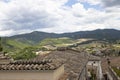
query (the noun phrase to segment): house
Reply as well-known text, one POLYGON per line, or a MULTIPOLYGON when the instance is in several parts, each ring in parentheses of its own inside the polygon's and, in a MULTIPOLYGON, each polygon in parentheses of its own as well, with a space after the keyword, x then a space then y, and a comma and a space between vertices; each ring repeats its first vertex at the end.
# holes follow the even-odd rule
POLYGON ((13 61, 8 63, 2 64, 0 64, 0 80, 58 80, 64 72, 64 65, 62 63, 58 62, 57 63, 53 61, 45 60, 40 61, 38 60, 39 61, 35 60, 34 61, 32 60, 23 60, 19 61, 13 61))

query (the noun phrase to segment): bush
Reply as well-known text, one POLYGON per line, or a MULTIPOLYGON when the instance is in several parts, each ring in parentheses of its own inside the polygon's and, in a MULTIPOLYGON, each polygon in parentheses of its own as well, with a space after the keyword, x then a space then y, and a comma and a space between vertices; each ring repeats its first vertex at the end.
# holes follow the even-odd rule
POLYGON ((25 59, 30 59, 36 57, 36 55, 32 48, 28 47, 30 48, 26 48, 22 50, 14 55, 13 54, 13 58, 16 60, 25 59))

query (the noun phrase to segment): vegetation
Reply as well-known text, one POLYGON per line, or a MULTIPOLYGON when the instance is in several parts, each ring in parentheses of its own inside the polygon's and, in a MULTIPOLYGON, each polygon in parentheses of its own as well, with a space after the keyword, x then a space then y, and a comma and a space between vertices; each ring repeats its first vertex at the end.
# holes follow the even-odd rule
MULTIPOLYGON (((60 37, 62 38, 54 38, 55 36, 49 36, 51 38, 46 37, 48 38, 44 37, 43 35, 46 34, 45 36, 47 35, 51 35, 49 33, 41 33, 42 35, 38 35, 40 36, 38 37, 37 38, 37 34, 39 34, 39 32, 33 32, 35 33, 26 34, 20 36, 20 35, 15 37, 14 35, 14 37, 6 38, 3 40, 2 41, 4 53, 5 52, 13 53, 9 55, 11 55, 15 58, 13 59, 21 59, 30 58, 32 57, 29 57, 25 54, 24 53, 25 49, 28 50, 27 52, 29 52, 31 49, 29 49, 32 48, 32 52, 33 51, 38 51, 43 50, 41 51, 50 50, 54 50, 58 47, 66 47, 68 46, 74 48, 83 50, 93 55, 103 54, 101 55, 105 56, 108 55, 108 56, 112 54, 114 55, 116 52, 114 51, 120 48, 120 47, 119 43, 115 45, 111 44, 112 45, 108 45, 111 43, 106 43, 106 41, 101 41, 101 40, 99 41, 93 38, 94 39, 89 38, 88 40, 88 38, 84 39, 85 38, 80 39, 72 37, 71 38, 67 38, 70 37, 72 35, 74 36, 74 34, 68 35, 71 33, 68 33, 67 36, 69 37, 61 37, 62 36, 66 36, 66 34, 61 34, 61 36, 56 36, 56 37, 60 37), (37 42, 36 41, 32 41, 32 38, 34 38, 35 35, 37 39, 37 42), (38 39, 38 38, 41 36, 43 37, 39 40, 38 39), (30 47, 30 48, 26 49, 28 48, 26 47, 30 47), (25 56, 23 57, 21 58, 21 56, 25 56), (34 36, 32 35, 34 34, 34 36), (39 41, 39 44, 38 42, 39 41)), ((86 32, 89 33, 96 33, 96 31, 89 31, 91 32, 86 32)), ((98 33, 103 32, 105 31, 102 30, 98 30, 100 32, 98 33)), ((120 56, 120 51, 118 52, 119 54, 120 56)), ((0 48, 1 51, 3 49, 1 48, 0 48)), ((76 36, 78 33, 80 32, 76 33, 76 36)), ((79 34, 78 38, 80 36, 79 34)), ((52 35, 56 35, 54 34, 53 34, 52 35)), ((83 31, 82 33, 84 33, 83 31)), ((103 36, 102 38, 104 38, 103 36)))
POLYGON ((112 68, 116 73, 120 78, 120 69, 115 68, 117 67, 112 67, 112 68))
POLYGON ((55 46, 64 46, 74 43, 74 40, 73 40, 69 38, 49 38, 45 39, 40 42, 40 46, 44 46, 48 45, 55 46))
POLYGON ((90 31, 82 31, 70 33, 60 34, 50 33, 40 32, 36 31, 31 33, 19 35, 14 36, 7 38, 10 39, 21 39, 31 41, 35 43, 38 43, 43 40, 47 38, 53 38, 68 37, 74 39, 86 38, 90 38, 99 40, 112 41, 116 40, 120 40, 120 35, 119 37, 120 31, 119 30, 109 29, 102 29, 104 30, 99 29, 98 30, 90 31))
POLYGON ((17 48, 22 49, 31 45, 25 44, 16 40, 8 40, 7 43, 8 44, 12 46, 17 48))
POLYGON ((36 45, 39 44, 39 47, 48 45, 55 46, 65 46, 75 42, 77 42, 74 40, 84 38, 89 39, 87 38, 98 40, 102 40, 109 41, 118 40, 117 43, 119 43, 120 38, 118 34, 120 34, 120 31, 112 29, 104 29, 106 30, 102 30, 86 31, 76 32, 72 33, 58 34, 50 33, 40 32, 36 31, 31 33, 19 35, 14 36, 10 37, 7 37, 3 46, 4 51, 7 52, 12 52, 10 51, 15 52, 13 51, 24 49, 26 47, 28 47, 32 45, 36 45), (69 37, 67 38, 59 38, 61 37, 69 37))
POLYGON ((7 39, 9 40, 5 39, 4 40, 3 42, 2 40, 4 51, 7 52, 16 52, 27 47, 32 46, 30 44, 23 42, 20 41, 16 39, 7 39))
POLYGON ((12 55, 12 56, 15 60, 26 59, 30 59, 36 57, 36 55, 32 47, 27 47, 29 48, 25 48, 17 53, 12 55))

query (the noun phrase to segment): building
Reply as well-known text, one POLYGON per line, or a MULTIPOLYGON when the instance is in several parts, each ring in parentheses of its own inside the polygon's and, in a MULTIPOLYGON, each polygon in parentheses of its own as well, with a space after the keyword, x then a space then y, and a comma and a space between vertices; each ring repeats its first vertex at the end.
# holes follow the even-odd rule
POLYGON ((23 60, 25 61, 13 61, 8 63, 2 64, 0 64, 0 80, 58 80, 64 72, 64 65, 62 63, 58 62, 57 61, 57 65, 55 60, 55 62, 53 61, 46 60, 42 61, 44 60, 40 61, 34 60, 35 61, 31 60, 25 60, 27 61, 23 60))
MULTIPOLYGON (((91 73, 91 76, 87 76, 90 77, 92 76, 92 80, 94 76, 94 79, 97 80, 103 80, 103 76, 102 72, 101 61, 99 57, 91 56, 90 57, 87 64, 87 69, 88 73, 91 73)), ((89 80, 89 79, 88 78, 88 80, 89 80)))

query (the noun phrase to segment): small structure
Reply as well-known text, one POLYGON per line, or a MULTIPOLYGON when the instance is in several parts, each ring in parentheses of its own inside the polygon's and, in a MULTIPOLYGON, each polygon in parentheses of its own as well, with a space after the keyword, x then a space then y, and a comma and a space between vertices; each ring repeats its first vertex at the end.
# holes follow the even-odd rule
MULTIPOLYGON (((88 72, 88 74, 89 72, 91 76, 90 77, 94 80, 98 79, 96 80, 102 80, 103 76, 102 71, 100 58, 93 56, 88 60, 87 66, 88 72)), ((88 77, 89 77, 89 76, 88 75, 88 77)))
POLYGON ((64 51, 68 49, 68 47, 57 47, 57 50, 60 51, 64 51))
POLYGON ((25 61, 21 60, 23 61, 13 61, 9 63, 4 64, 0 64, 0 80, 58 80, 60 77, 64 72, 64 66, 61 62, 57 62, 57 64, 55 60, 55 62, 50 60, 44 60, 40 61, 34 60, 35 61, 31 60, 23 60, 25 61))

